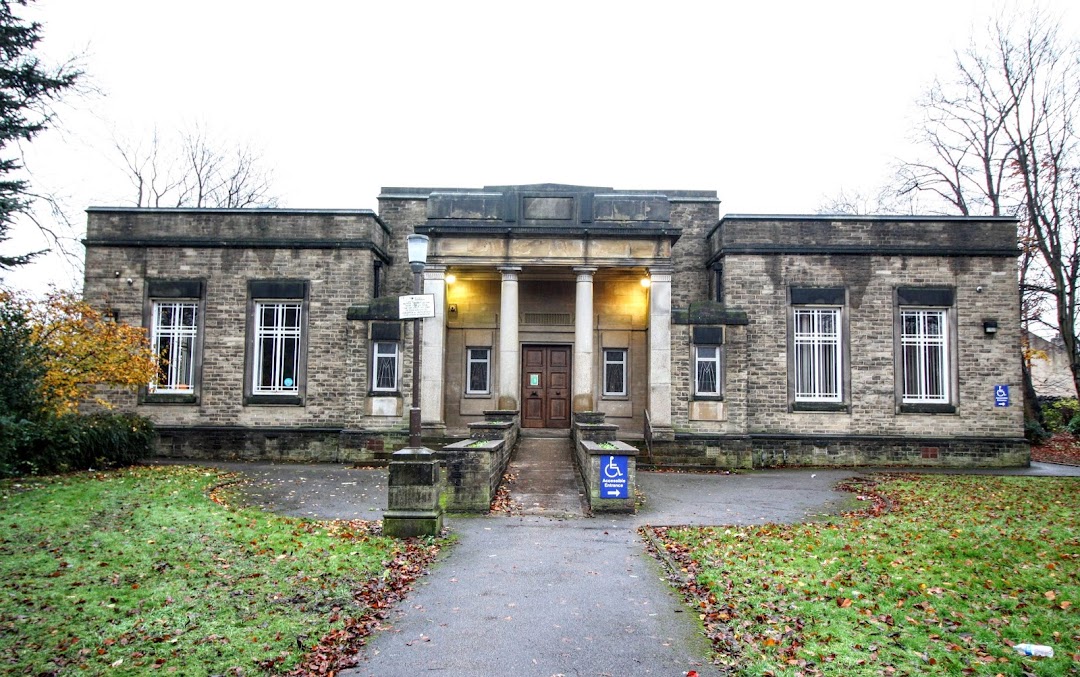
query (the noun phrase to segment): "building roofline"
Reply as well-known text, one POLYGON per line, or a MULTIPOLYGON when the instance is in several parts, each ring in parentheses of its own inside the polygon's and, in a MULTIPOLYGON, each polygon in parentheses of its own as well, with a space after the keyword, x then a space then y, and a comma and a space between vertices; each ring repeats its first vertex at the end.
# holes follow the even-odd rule
POLYGON ((906 215, 884 214, 861 215, 839 214, 727 214, 721 217, 721 221, 728 219, 749 220, 821 221, 850 221, 854 222, 869 221, 904 222, 936 222, 945 221, 966 222, 983 221, 1016 222, 1018 217, 1008 216, 969 216, 947 215, 906 215))
POLYGON ((265 214, 274 214, 299 215, 303 214, 328 215, 338 214, 343 215, 353 215, 378 216, 373 209, 331 209, 293 208, 263 208, 259 207, 229 208, 177 207, 161 208, 115 206, 90 206, 84 211, 88 212, 153 213, 225 213, 248 214, 254 213, 265 214))

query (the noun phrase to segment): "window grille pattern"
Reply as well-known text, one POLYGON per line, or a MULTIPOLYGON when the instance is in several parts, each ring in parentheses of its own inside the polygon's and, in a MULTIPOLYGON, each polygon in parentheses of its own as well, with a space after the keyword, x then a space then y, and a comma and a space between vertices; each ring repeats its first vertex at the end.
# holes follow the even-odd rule
POLYGON ((720 383, 719 374, 720 350, 719 346, 695 346, 695 395, 716 396, 720 395, 720 383))
POLYGON ((467 353, 467 394, 488 394, 490 390, 490 348, 468 348, 467 353))
POLYGON ((604 375, 603 394, 609 396, 625 396, 627 392, 627 349, 604 349, 604 375))
POLYGON ((198 303, 181 301, 154 301, 152 307, 151 343, 157 360, 157 374, 148 389, 150 393, 189 393, 193 390, 195 366, 194 354, 198 328, 198 303))
POLYGON ((903 385, 902 401, 906 403, 949 403, 948 348, 945 310, 915 310, 907 309, 900 312, 903 385))
POLYGON ((294 395, 299 393, 298 377, 300 349, 302 303, 297 301, 284 302, 255 302, 255 325, 253 394, 294 395))
POLYGON ((811 402, 842 402, 842 362, 839 308, 795 308, 794 313, 794 362, 795 400, 811 402))
POLYGON ((372 387, 373 391, 398 391, 398 342, 374 342, 374 358, 373 381, 372 387))

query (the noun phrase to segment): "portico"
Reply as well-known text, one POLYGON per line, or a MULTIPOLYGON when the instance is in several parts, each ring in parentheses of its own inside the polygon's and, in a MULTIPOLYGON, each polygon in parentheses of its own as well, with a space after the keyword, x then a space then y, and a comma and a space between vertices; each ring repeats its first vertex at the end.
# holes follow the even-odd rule
POLYGON ((427 220, 415 229, 431 238, 431 271, 425 274, 427 292, 436 295, 437 316, 424 321, 422 415, 425 428, 457 431, 489 409, 521 410, 523 427, 569 427, 572 412, 603 411, 629 429, 640 429, 646 408, 655 426, 671 426, 670 332, 671 249, 681 230, 670 225, 668 199, 661 195, 620 193, 547 184, 478 191, 432 192, 427 200, 427 220))

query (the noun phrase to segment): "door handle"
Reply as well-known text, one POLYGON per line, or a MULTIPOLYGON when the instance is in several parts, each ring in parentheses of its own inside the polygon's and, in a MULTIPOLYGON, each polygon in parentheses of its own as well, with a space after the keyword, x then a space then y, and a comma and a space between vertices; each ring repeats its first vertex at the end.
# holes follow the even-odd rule
POLYGON ((556 396, 561 396, 561 391, 556 391, 556 396))
POLYGON ((538 393, 535 391, 533 391, 530 396, 533 397, 538 397, 538 393))

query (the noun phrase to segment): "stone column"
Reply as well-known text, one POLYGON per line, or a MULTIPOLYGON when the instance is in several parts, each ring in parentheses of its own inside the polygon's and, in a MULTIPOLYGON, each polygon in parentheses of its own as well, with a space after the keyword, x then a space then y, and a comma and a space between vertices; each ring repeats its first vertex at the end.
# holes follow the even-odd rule
POLYGON ((649 291, 649 385, 648 408, 655 436, 659 439, 673 439, 671 408, 671 288, 672 268, 668 266, 650 268, 651 285, 649 291))
POLYGON ((522 268, 513 266, 497 267, 502 275, 499 326, 499 370, 498 410, 519 410, 520 374, 519 315, 518 274, 522 268))
POLYGON ((573 372, 573 391, 572 410, 576 412, 593 411, 595 407, 594 384, 593 279, 597 267, 576 267, 572 269, 576 274, 575 330, 574 339, 573 372))
POLYGON ((446 289, 445 278, 446 266, 428 265, 424 271, 424 293, 433 295, 435 314, 434 318, 424 318, 422 331, 421 388, 420 400, 422 425, 424 429, 435 429, 434 434, 440 434, 445 427, 444 406, 445 349, 446 339, 446 289))

